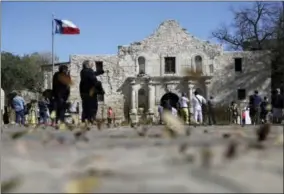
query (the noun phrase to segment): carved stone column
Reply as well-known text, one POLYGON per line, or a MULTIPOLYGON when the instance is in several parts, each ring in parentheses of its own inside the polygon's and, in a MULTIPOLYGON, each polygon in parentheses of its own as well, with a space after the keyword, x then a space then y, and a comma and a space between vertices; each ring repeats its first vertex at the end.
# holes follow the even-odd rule
POLYGON ((137 114, 136 104, 137 102, 136 103, 137 99, 136 100, 137 95, 135 86, 136 84, 134 79, 133 82, 132 80, 130 84, 131 86, 131 92, 130 90, 131 94, 131 111, 129 111, 133 114, 137 114))
POLYGON ((193 113, 193 109, 191 105, 191 100, 193 96, 193 91, 194 85, 191 80, 190 82, 189 80, 188 84, 189 92, 189 98, 190 102, 189 105, 189 109, 190 113, 193 113))
POLYGON ((48 89, 49 87, 48 88, 48 83, 49 79, 48 81, 48 76, 46 72, 44 72, 44 89, 48 89))
POLYGON ((154 86, 152 81, 149 81, 148 86, 148 110, 149 114, 150 114, 154 113, 155 97, 155 86, 154 86))
POLYGON ((190 82, 189 80, 188 84, 189 92, 189 98, 191 99, 193 95, 193 91, 194 85, 191 80, 190 82))
POLYGON ((205 96, 203 96, 207 99, 209 99, 210 94, 209 87, 209 86, 211 82, 210 80, 206 80, 205 83, 205 96))

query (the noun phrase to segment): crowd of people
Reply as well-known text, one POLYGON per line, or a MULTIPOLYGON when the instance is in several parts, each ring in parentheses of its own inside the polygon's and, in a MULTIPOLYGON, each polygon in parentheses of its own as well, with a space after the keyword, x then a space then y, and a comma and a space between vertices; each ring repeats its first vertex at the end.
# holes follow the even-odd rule
POLYGON ((266 96, 262 97, 259 95, 258 91, 255 91, 254 94, 249 96, 249 101, 247 105, 247 106, 242 107, 244 108, 240 110, 240 108, 235 101, 232 102, 229 109, 231 114, 230 121, 232 123, 238 123, 238 118, 241 118, 239 123, 243 125, 245 124, 247 119, 249 118, 251 124, 256 125, 256 124, 267 123, 274 123, 279 124, 282 122, 284 114, 284 99, 283 90, 277 89, 276 89, 272 91, 271 95, 271 99, 269 100, 266 96))
MULTIPOLYGON (((104 74, 104 70, 102 69, 93 70, 93 64, 87 60, 83 62, 80 74, 81 81, 80 82, 79 90, 82 102, 82 114, 79 118, 79 102, 69 102, 70 92, 70 87, 72 84, 70 73, 67 65, 61 65, 58 71, 53 76, 52 85, 52 89, 45 90, 42 94, 40 100, 33 100, 29 103, 26 103, 23 97, 18 93, 14 92, 14 93, 7 107, 6 105, 3 117, 4 119, 4 123, 9 123, 9 118, 8 109, 11 108, 15 111, 15 123, 25 125, 26 123, 31 124, 38 124, 36 123, 49 124, 61 128, 65 128, 66 120, 66 116, 71 116, 73 124, 81 118, 82 123, 87 124, 93 124, 96 119, 98 104, 97 95, 104 95, 104 90, 100 81, 95 78, 99 75, 104 74), (75 118, 77 114, 77 119, 75 118)), ((108 109, 108 123, 111 123, 114 112, 110 106, 108 109)))
POLYGON ((158 107, 159 119, 160 124, 164 123, 162 117, 163 111, 169 111, 171 112, 173 116, 179 117, 183 120, 185 124, 190 124, 190 108, 190 104, 193 110, 193 114, 194 122, 202 124, 204 121, 203 117, 203 113, 206 105, 207 109, 208 107, 209 119, 210 125, 212 124, 216 124, 216 122, 213 108, 214 106, 213 97, 211 97, 208 101, 201 95, 199 91, 195 91, 193 96, 189 99, 184 92, 183 94, 182 92, 181 96, 176 104, 173 104, 172 99, 167 99, 161 103, 158 107))
MULTIPOLYGON (((263 123, 281 123, 284 118, 284 99, 283 90, 277 89, 272 91, 271 96, 271 101, 266 96, 262 98, 256 90, 253 95, 249 96, 248 104, 242 107, 233 101, 228 108, 228 120, 230 124, 239 124, 243 126, 246 124, 251 124, 255 125, 263 123)), ((212 95, 207 101, 198 91, 195 91, 193 96, 189 99, 183 92, 177 104, 173 104, 170 99, 165 100, 158 107, 159 119, 159 123, 162 124, 163 123, 162 116, 164 110, 171 111, 172 115, 178 117, 178 116, 183 120, 185 124, 193 123, 198 124, 205 124, 204 118, 206 115, 206 124, 211 125, 217 125, 216 116, 216 103, 212 95), (193 121, 190 121, 191 118, 191 114, 193 114, 193 121), (190 105, 193 112, 190 114, 190 105)))
MULTIPOLYGON (((99 69, 93 70, 93 64, 87 60, 83 62, 80 77, 79 91, 82 102, 82 113, 79 117, 79 109, 80 103, 77 101, 69 102, 70 92, 70 86, 73 84, 71 78, 68 66, 64 65, 59 66, 59 70, 53 76, 52 85, 52 89, 45 90, 39 100, 33 100, 26 104, 24 98, 18 93, 13 94, 8 106, 6 106, 3 118, 4 123, 9 123, 8 109, 11 108, 15 111, 15 123, 24 125, 25 123, 34 124, 40 123, 45 124, 49 124, 53 126, 59 126, 59 128, 65 128, 66 120, 66 116, 70 116, 73 123, 78 124, 80 120, 85 124, 94 124, 96 118, 98 107, 98 95, 104 95, 105 93, 101 82, 97 80, 97 76, 104 74, 104 69, 99 69)), ((284 104, 283 90, 277 89, 272 91, 271 100, 266 97, 261 97, 257 91, 249 97, 249 101, 248 105, 241 109, 236 102, 232 102, 229 108, 229 119, 230 123, 236 123, 244 125, 248 116, 253 124, 258 124, 268 122, 280 123, 283 118, 284 104)), ((185 93, 182 93, 177 103, 174 105, 170 98, 164 100, 158 108, 159 118, 160 125, 162 122, 162 113, 166 110, 170 111, 174 116, 179 117, 187 124, 192 124, 190 108, 191 106, 194 123, 204 124, 204 114, 206 111, 206 117, 209 125, 217 125, 215 110, 216 102, 212 96, 208 99, 204 98, 199 91, 195 91, 191 98, 188 98, 185 93)), ((114 119, 114 112, 110 106, 107 113, 108 126, 114 119)))

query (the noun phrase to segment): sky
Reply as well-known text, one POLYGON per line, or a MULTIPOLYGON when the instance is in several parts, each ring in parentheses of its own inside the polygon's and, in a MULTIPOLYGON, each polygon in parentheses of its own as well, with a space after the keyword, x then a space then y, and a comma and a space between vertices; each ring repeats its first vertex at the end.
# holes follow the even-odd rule
POLYGON ((51 52, 52 48, 52 13, 58 19, 66 19, 71 21, 80 28, 81 35, 55 35, 54 46, 56 54, 61 62, 69 61, 69 56, 73 54, 97 55, 102 54, 116 54, 118 45, 125 45, 142 40, 153 33, 156 28, 164 21, 169 19, 173 19, 178 21, 182 27, 187 29, 189 33, 203 40, 210 40, 211 32, 223 23, 230 23, 233 17, 230 11, 231 6, 235 8, 245 6, 252 2, 1 2, 2 6, 1 17, 2 21, 1 30, 1 51, 5 51, 20 55, 36 52, 51 52))

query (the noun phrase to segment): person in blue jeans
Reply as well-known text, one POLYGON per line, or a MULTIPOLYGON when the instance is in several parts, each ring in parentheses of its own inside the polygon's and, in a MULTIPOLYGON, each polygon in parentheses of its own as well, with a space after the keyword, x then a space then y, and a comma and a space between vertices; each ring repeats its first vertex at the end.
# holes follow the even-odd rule
POLYGON ((15 110, 16 116, 16 122, 17 124, 21 124, 24 125, 25 123, 25 102, 23 98, 23 97, 18 94, 15 94, 17 95, 13 98, 12 103, 13 109, 15 110))
POLYGON ((40 119, 40 123, 44 124, 48 124, 49 115, 48 112, 49 111, 48 108, 49 102, 48 104, 47 98, 46 100, 43 96, 42 98, 38 103, 39 113, 40 119))

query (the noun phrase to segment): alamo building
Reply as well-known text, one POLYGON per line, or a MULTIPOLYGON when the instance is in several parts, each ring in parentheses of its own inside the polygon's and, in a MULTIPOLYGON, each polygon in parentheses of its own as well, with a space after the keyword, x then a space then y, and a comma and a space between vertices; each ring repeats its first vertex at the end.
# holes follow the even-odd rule
MULTIPOLYGON (((153 34, 138 42, 134 42, 129 45, 118 46, 118 51, 116 55, 71 55, 69 62, 62 64, 68 64, 72 78, 75 84, 71 88, 71 94, 70 99, 81 101, 79 92, 80 73, 84 59, 94 62, 94 68, 101 66, 105 70, 105 74, 97 77, 102 83, 106 93, 103 97, 99 97, 99 102, 98 117, 103 115, 106 118, 107 107, 112 106, 117 117, 122 120, 129 119, 131 115, 139 114, 141 111, 149 115, 157 115, 157 108, 161 101, 167 97, 176 101, 183 91, 189 96, 198 88, 206 99, 212 95, 219 104, 227 104, 234 100, 240 102, 247 101, 248 95, 252 94, 254 90, 258 90, 262 96, 270 96, 271 74, 270 67, 269 52, 263 51, 224 51, 221 45, 212 43, 198 39, 182 28, 178 22, 174 20, 166 20, 155 30, 153 34), (203 72, 198 82, 186 74, 186 70, 203 72)), ((44 68, 46 79, 45 88, 51 88, 50 80, 52 76, 51 65, 47 65, 42 67, 44 68)), ((57 63, 56 67, 63 63, 57 63)))

